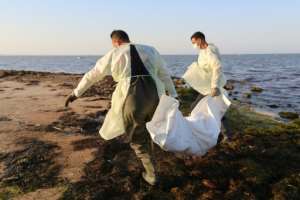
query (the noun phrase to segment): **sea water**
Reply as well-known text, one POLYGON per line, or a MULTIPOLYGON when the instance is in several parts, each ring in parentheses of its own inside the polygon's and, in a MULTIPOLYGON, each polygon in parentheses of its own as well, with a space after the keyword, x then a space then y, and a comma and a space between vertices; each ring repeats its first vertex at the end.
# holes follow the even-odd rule
MULTIPOLYGON (((239 81, 240 85, 236 88, 237 92, 233 96, 242 100, 244 93, 250 92, 251 86, 257 86, 264 89, 262 93, 252 93, 251 98, 246 100, 258 108, 276 112, 281 111, 291 111, 300 113, 300 54, 253 54, 249 55, 222 55, 223 70, 227 78, 239 81)), ((100 56, 82 56, 0 56, 0 69, 26 70, 54 72, 83 73, 92 68, 97 60, 100 56)), ((172 75, 180 77, 185 71, 188 65, 197 59, 197 55, 165 55, 163 56, 172 75)))

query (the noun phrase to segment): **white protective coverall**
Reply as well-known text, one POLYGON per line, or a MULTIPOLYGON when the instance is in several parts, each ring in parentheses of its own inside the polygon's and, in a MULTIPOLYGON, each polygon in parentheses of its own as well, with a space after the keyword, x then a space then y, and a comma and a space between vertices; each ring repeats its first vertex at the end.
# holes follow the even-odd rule
POLYGON ((218 48, 212 44, 208 44, 208 47, 204 49, 200 49, 198 58, 198 62, 195 62, 190 65, 185 73, 182 78, 192 87, 197 91, 203 95, 207 95, 211 93, 211 88, 219 88, 221 91, 226 83, 226 80, 222 70, 220 58, 220 54, 218 48))
MULTIPOLYGON (((122 111, 123 105, 127 95, 130 86, 131 70, 130 43, 126 43, 116 48, 114 48, 97 61, 96 65, 88 72, 84 75, 74 92, 75 96, 80 97, 88 88, 108 75, 111 75, 117 84, 112 96, 111 108, 108 112, 99 133, 106 140, 110 140, 125 133, 122 111)), ((167 91, 174 97, 178 96, 165 63, 161 56, 155 48, 149 46, 134 44, 142 61, 156 83, 157 93, 160 98, 167 91)))

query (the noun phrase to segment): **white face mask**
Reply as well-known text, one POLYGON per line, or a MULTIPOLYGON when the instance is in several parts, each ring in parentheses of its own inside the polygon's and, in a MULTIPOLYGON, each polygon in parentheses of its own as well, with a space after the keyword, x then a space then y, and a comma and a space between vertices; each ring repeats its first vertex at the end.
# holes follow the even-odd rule
POLYGON ((200 48, 198 46, 197 43, 194 43, 193 46, 193 48, 198 49, 200 48))

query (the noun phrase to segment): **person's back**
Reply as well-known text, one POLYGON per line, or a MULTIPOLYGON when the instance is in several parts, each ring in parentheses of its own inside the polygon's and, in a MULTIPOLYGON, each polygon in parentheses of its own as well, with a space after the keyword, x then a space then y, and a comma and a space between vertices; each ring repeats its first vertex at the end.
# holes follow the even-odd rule
POLYGON ((131 66, 131 49, 132 45, 136 50, 138 55, 141 60, 141 62, 155 81, 157 88, 158 95, 160 96, 165 93, 166 89, 171 96, 176 97, 177 95, 174 85, 170 77, 170 73, 166 67, 166 63, 164 61, 162 57, 154 47, 147 45, 130 43, 126 43, 112 50, 111 55, 113 61, 111 67, 111 74, 116 82, 123 80, 132 76, 131 69, 130 64, 131 66))
POLYGON ((152 74, 157 76, 157 69, 156 71, 157 66, 155 62, 152 61, 154 60, 161 59, 160 56, 155 49, 156 48, 146 45, 130 43, 125 43, 118 47, 114 48, 111 52, 111 56, 113 61, 111 65, 111 70, 113 78, 117 81, 119 80, 118 76, 120 76, 120 73, 123 78, 129 78, 131 75, 131 69, 132 68, 128 67, 131 63, 131 49, 133 46, 136 50, 142 62, 145 66, 152 74), (119 75, 117 76, 113 76, 117 74, 119 75))

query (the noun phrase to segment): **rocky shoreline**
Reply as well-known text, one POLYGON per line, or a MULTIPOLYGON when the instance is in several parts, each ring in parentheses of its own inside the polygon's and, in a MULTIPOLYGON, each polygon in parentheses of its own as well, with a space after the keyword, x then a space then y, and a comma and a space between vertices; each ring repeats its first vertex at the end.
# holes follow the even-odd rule
POLYGON ((243 81, 233 80, 231 79, 227 81, 227 85, 225 87, 228 91, 229 96, 234 100, 238 101, 243 104, 246 104, 256 109, 257 112, 261 112, 269 115, 272 116, 278 120, 284 121, 285 122, 290 120, 299 118, 299 113, 295 112, 292 105, 288 103, 287 104, 283 106, 284 105, 274 104, 271 99, 267 102, 260 102, 262 101, 257 102, 258 97, 264 92, 264 88, 262 88, 245 80, 243 81))
MULTIPOLYGON (((98 132, 107 111, 110 106, 110 98, 115 85, 112 79, 108 77, 98 83, 87 91, 84 96, 72 104, 70 108, 64 108, 64 101, 66 97, 78 83, 82 75, 76 74, 23 71, 0 70, 0 199, 159 199, 297 199, 300 195, 300 121, 298 115, 289 113, 281 113, 290 120, 283 123, 268 116, 255 112, 250 103, 244 102, 235 96, 236 81, 230 80, 226 86, 234 103, 225 115, 223 133, 228 139, 220 142, 204 156, 200 158, 193 159, 177 154, 166 152, 156 147, 154 153, 161 182, 155 187, 151 187, 142 180, 140 175, 142 168, 129 147, 119 138, 109 141, 105 141, 99 137, 98 132)), ((191 89, 187 88, 182 80, 173 77, 181 103, 180 108, 183 113, 189 114, 191 103, 196 99, 197 93, 191 89)), ((253 88, 253 92, 257 93, 261 92, 261 88, 253 88)), ((250 96, 245 94, 246 99, 250 96)))

